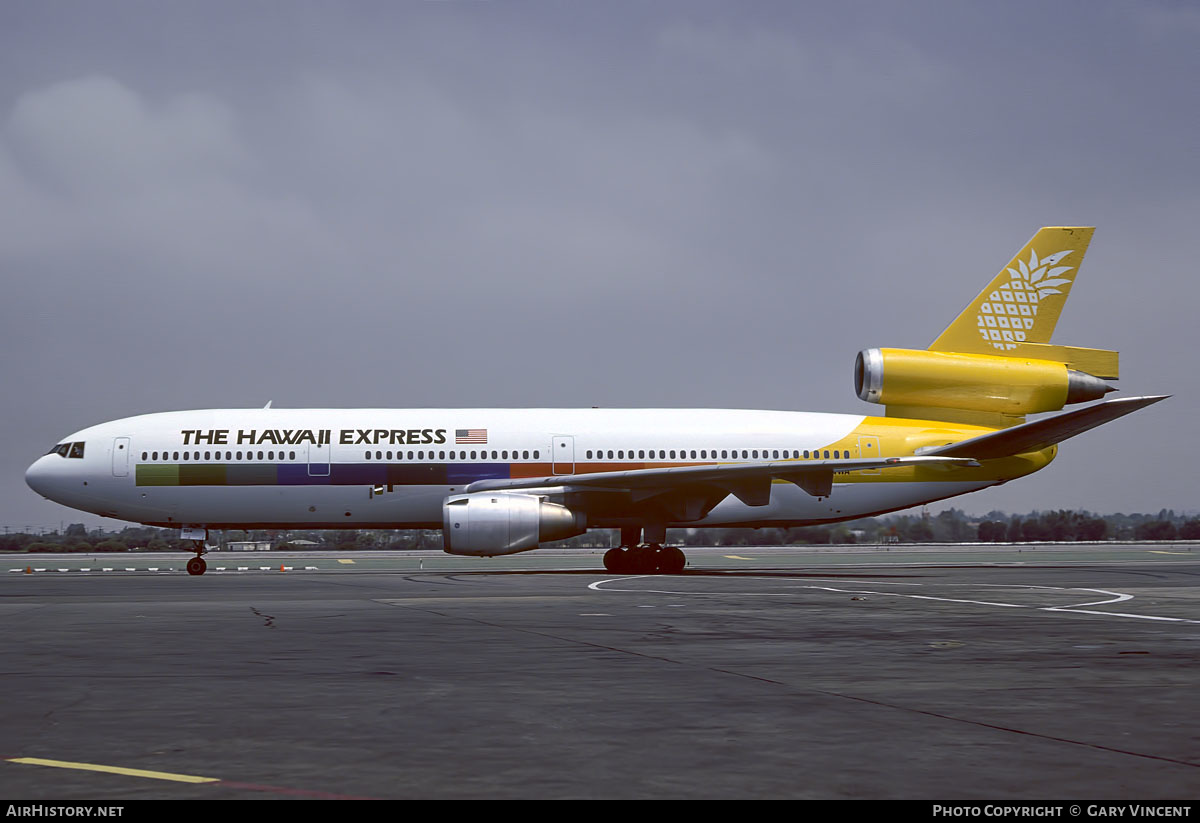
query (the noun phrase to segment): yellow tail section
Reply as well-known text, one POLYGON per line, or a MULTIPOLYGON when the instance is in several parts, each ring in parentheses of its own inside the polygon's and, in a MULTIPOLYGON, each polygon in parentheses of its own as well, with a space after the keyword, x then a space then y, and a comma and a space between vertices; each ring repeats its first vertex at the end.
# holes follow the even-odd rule
POLYGON ((1049 342, 1095 230, 1091 227, 1043 227, 1031 239, 924 352, 883 349, 863 351, 855 372, 861 398, 887 406, 886 416, 940 420, 1004 428, 1023 423, 1025 414, 1060 409, 1066 404, 1096 399, 1112 389, 1101 381, 1119 377, 1118 352, 1053 345, 1049 342))
POLYGON ((1018 253, 930 346, 929 351, 983 354, 1054 361, 1099 377, 1113 379, 1118 376, 1118 355, 1112 351, 1048 345, 1094 232, 1094 227, 1043 227, 1018 253))

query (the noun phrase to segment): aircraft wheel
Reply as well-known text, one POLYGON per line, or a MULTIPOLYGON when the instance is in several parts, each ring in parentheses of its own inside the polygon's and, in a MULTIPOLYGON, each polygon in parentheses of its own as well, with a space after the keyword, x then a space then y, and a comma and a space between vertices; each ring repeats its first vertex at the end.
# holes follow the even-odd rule
POLYGON ((678 574, 682 572, 686 565, 686 556, 683 551, 676 547, 666 547, 660 552, 658 567, 660 572, 666 574, 678 574))
POLYGON ((638 556, 637 573, 644 574, 653 574, 659 572, 663 548, 658 544, 651 544, 646 546, 640 547, 637 551, 638 556))
POLYGON ((627 562, 627 552, 621 548, 614 548, 607 551, 603 556, 603 560, 606 570, 616 573, 623 573, 627 562))
POLYGON ((195 557, 187 561, 186 567, 189 574, 192 575, 202 575, 206 570, 206 563, 201 557, 195 557))

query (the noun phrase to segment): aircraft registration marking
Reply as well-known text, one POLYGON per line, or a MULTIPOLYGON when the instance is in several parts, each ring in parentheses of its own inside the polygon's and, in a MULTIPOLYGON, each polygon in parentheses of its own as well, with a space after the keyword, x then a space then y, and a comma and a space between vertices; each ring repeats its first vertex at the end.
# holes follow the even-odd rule
POLYGON ((110 773, 131 776, 188 783, 203 783, 220 782, 219 778, 199 776, 87 763, 54 760, 41 758, 25 757, 18 758, 7 758, 10 762, 33 765, 110 773))

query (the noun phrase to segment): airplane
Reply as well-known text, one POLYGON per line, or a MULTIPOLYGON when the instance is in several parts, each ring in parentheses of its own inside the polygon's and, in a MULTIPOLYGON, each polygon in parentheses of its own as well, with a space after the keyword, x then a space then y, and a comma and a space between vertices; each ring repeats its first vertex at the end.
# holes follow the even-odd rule
POLYGON ((179 530, 195 547, 186 570, 201 575, 209 529, 441 528, 446 553, 491 557, 526 551, 597 528, 619 529, 621 543, 604 554, 605 569, 622 574, 680 573, 687 564, 683 551, 666 543, 667 528, 795 526, 825 524, 891 512, 999 485, 1046 467, 1064 440, 1166 398, 1161 395, 1109 400, 1029 422, 1025 417, 1103 398, 1118 375, 1118 352, 1048 343, 1093 234, 1093 227, 1042 227, 925 351, 873 347, 857 354, 854 387, 861 400, 885 406, 880 416, 731 409, 282 409, 218 409, 144 414, 86 428, 60 441, 25 472, 28 486, 50 500, 97 515, 179 530))

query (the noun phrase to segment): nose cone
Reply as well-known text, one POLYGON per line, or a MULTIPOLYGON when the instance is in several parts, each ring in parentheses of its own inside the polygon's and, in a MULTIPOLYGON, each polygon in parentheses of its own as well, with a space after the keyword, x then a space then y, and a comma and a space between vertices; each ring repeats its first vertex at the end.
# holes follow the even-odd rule
POLYGON ((50 458, 62 459, 57 455, 45 455, 33 463, 27 470, 25 474, 25 483, 33 490, 44 497, 51 498, 52 483, 51 478, 51 471, 47 465, 50 458))

